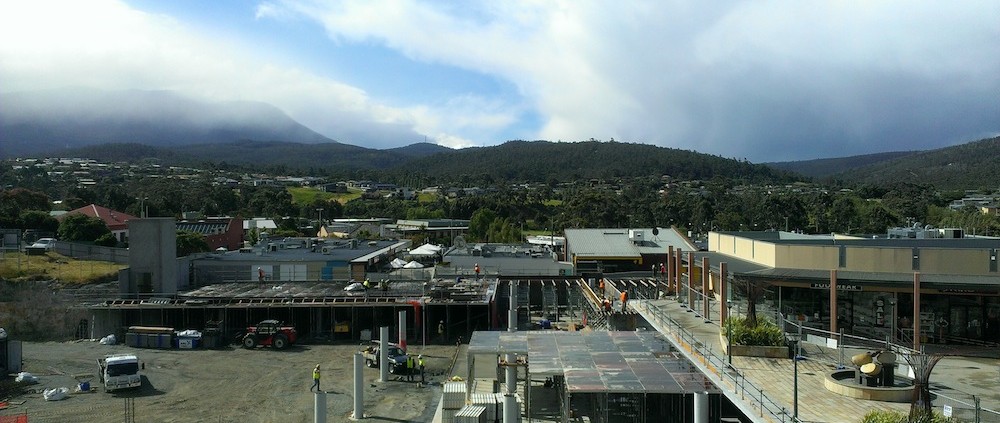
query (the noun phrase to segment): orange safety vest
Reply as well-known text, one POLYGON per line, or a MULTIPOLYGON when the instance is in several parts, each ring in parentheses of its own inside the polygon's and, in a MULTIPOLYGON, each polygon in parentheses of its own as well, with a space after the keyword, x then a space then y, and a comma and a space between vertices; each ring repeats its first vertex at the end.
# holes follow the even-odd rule
POLYGON ((627 301, 627 291, 622 291, 620 295, 620 298, 623 303, 627 301))

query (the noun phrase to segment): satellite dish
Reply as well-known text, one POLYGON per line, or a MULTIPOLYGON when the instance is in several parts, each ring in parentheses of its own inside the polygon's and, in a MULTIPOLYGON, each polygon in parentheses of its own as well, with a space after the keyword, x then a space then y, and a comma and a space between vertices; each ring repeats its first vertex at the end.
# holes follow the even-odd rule
POLYGON ((652 234, 655 236, 659 234, 659 229, 655 227, 652 230, 652 234))
POLYGON ((459 235, 454 238, 453 245, 457 248, 466 248, 467 244, 463 236, 459 235))

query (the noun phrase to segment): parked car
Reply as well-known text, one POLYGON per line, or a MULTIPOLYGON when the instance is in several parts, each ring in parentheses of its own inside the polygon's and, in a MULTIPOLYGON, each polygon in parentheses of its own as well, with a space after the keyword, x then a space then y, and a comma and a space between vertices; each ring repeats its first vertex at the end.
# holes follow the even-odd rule
POLYGON ((29 246, 28 248, 35 249, 39 249, 43 250, 47 252, 52 250, 55 244, 56 239, 52 238, 41 238, 29 246))

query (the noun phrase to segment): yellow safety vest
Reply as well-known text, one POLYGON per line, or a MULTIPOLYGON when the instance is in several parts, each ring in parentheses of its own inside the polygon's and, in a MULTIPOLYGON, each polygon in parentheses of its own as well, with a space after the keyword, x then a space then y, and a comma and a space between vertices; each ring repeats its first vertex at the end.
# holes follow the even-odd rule
POLYGON ((318 370, 314 370, 313 373, 313 379, 315 380, 319 380, 320 378, 320 371, 318 370))

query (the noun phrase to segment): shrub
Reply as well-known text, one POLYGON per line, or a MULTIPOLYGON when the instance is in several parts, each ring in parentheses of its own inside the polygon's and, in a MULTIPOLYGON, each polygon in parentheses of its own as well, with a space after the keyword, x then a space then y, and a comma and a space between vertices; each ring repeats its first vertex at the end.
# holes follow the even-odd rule
POLYGON ((959 421, 952 418, 948 418, 936 413, 921 416, 913 420, 909 420, 907 413, 897 411, 879 410, 874 410, 867 413, 862 419, 860 423, 950 423, 959 421))
POLYGON ((786 346, 784 334, 780 328, 774 323, 769 320, 760 318, 758 320, 757 326, 753 327, 748 326, 748 321, 744 317, 736 316, 728 317, 725 324, 722 328, 723 331, 730 330, 728 325, 731 325, 731 342, 735 345, 760 346, 786 346))

